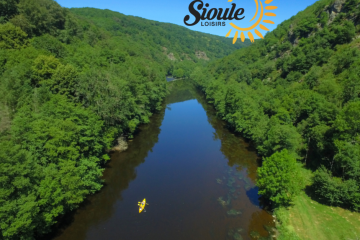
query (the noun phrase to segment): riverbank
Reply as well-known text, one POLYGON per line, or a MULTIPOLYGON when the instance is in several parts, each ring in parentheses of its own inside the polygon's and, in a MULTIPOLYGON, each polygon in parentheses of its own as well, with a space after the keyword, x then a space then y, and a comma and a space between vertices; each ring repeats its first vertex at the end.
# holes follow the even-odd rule
POLYGON ((281 236, 279 240, 285 239, 288 240, 294 239, 309 240, 357 240, 360 236, 360 213, 353 212, 337 207, 332 207, 321 204, 313 200, 303 192, 294 199, 294 205, 287 209, 280 209, 275 212, 278 220, 283 224, 277 227, 280 231, 281 236))
MULTIPOLYGON (((274 211, 277 220, 276 224, 280 234, 278 240, 358 240, 360 237, 360 213, 351 211, 338 207, 333 207, 321 204, 313 199, 303 190, 300 195, 295 197, 291 207, 287 208, 282 207, 274 211)), ((311 186, 312 171, 303 168, 302 175, 304 177, 307 187, 311 186)))

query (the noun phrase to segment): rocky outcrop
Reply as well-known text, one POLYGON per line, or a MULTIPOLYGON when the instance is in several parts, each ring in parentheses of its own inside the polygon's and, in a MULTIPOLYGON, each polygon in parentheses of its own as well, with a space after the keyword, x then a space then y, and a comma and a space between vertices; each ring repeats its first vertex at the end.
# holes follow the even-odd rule
POLYGON ((205 52, 200 51, 196 51, 195 54, 195 56, 199 59, 209 60, 209 59, 206 54, 205 52))
POLYGON ((175 58, 173 53, 172 52, 168 54, 167 57, 171 60, 173 61, 177 59, 175 58))
MULTIPOLYGON (((347 1, 345 0, 336 0, 333 4, 324 8, 324 12, 325 12, 328 14, 329 18, 327 25, 331 24, 339 13, 342 12, 344 3, 347 1)), ((299 42, 299 40, 294 33, 293 29, 297 27, 292 24, 289 26, 288 37, 289 41, 291 42, 293 46, 297 46, 299 42)), ((320 29, 321 29, 321 24, 319 23, 317 23, 317 28, 320 29)), ((314 35, 314 32, 310 33, 309 33, 308 37, 310 37, 314 35)))
POLYGON ((294 46, 298 45, 298 42, 299 40, 294 33, 293 28, 294 30, 294 28, 293 24, 290 24, 288 34, 288 38, 291 44, 294 46))
POLYGON ((188 54, 183 53, 183 55, 184 55, 186 60, 192 60, 189 56, 188 54))
POLYGON ((123 137, 119 137, 117 140, 118 144, 111 149, 111 151, 115 151, 122 152, 126 150, 127 150, 128 146, 127 142, 125 137, 121 136, 123 137))
POLYGON ((342 6, 346 1, 347 0, 336 0, 333 5, 332 7, 332 11, 334 12, 339 13, 341 12, 342 6))
POLYGON ((329 25, 329 24, 333 22, 337 15, 341 12, 343 5, 344 4, 346 0, 336 0, 333 5, 329 6, 328 9, 327 13, 329 14, 329 19, 327 24, 329 25))
POLYGON ((167 49, 168 50, 165 46, 160 47, 162 48, 164 54, 167 55, 168 59, 172 60, 173 61, 177 60, 176 59, 173 53, 171 51, 168 55, 167 53, 167 49))

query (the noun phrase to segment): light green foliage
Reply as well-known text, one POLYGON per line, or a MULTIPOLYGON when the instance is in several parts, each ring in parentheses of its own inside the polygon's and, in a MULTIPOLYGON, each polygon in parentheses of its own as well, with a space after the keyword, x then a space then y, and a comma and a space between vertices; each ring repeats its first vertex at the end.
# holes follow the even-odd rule
POLYGON ((49 80, 55 72, 57 68, 60 64, 59 60, 52 56, 39 55, 34 61, 33 65, 31 69, 32 73, 32 81, 35 86, 39 86, 37 85, 40 84, 44 81, 49 80))
POLYGON ((104 137, 104 123, 94 114, 87 110, 68 101, 65 97, 57 95, 52 97, 50 101, 46 102, 36 111, 26 106, 20 109, 13 120, 11 130, 11 140, 2 139, 0 151, 1 190, 0 199, 0 216, 2 220, 0 227, 4 239, 14 239, 20 236, 31 239, 34 231, 40 234, 47 232, 50 226, 56 222, 56 217, 74 208, 84 199, 87 194, 95 192, 101 188, 100 178, 102 170, 98 167, 105 149, 109 144, 111 139, 104 137))
POLYGON ((264 159, 262 166, 257 169, 258 175, 257 185, 259 188, 259 193, 265 197, 269 198, 276 206, 285 206, 290 204, 293 199, 293 197, 299 194, 304 185, 302 177, 300 173, 300 168, 295 159, 294 156, 291 156, 288 151, 285 149, 280 152, 275 153, 269 157, 264 159))
POLYGON ((50 90, 54 93, 59 93, 59 94, 68 96, 70 98, 74 96, 75 94, 75 88, 77 81, 78 72, 77 71, 73 66, 69 64, 65 65, 60 64, 56 69, 52 76, 52 78, 42 83, 43 84, 47 86, 49 86, 50 90))
POLYGON ((175 70, 173 74, 174 77, 180 78, 184 77, 184 70, 181 68, 179 68, 175 70))
POLYGON ((27 43, 27 34, 24 32, 18 27, 16 27, 10 23, 6 23, 8 24, 0 24, 0 49, 16 49, 25 47, 27 43))

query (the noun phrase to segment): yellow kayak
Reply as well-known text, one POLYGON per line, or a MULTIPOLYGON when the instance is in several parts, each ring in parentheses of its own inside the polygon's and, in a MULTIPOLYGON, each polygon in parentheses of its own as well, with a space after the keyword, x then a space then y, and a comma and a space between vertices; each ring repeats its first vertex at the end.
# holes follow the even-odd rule
POLYGON ((144 210, 146 203, 146 199, 144 199, 141 203, 137 204, 139 205, 139 213, 140 213, 144 210))

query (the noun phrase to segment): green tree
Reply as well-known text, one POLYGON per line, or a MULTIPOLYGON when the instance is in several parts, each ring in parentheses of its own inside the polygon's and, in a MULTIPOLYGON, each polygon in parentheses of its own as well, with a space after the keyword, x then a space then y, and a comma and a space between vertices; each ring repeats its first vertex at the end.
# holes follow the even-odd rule
POLYGON ((296 159, 285 149, 280 152, 275 153, 269 157, 264 159, 262 166, 258 168, 257 172, 258 174, 257 186, 259 187, 259 194, 269 199, 277 206, 286 206, 290 204, 294 196, 298 195, 303 186, 303 180, 300 173, 300 168, 297 164, 296 159))
POLYGON ((9 23, 5 24, 0 24, 0 49, 17 49, 26 47, 28 41, 27 38, 27 34, 20 29, 19 27, 15 27, 13 24, 9 23))
POLYGON ((103 122, 92 112, 70 102, 63 96, 58 95, 52 97, 50 101, 46 102, 36 111, 27 105, 21 108, 12 123, 11 130, 11 138, 0 139, 0 182, 1 186, 0 193, 0 233, 6 239, 32 239, 37 235, 41 235, 49 231, 49 227, 55 223, 58 216, 78 206, 88 194, 93 193, 101 188, 101 182, 100 177, 102 173, 100 166, 101 162, 110 158, 104 152, 109 148, 112 138, 108 138, 103 122))
POLYGON ((181 68, 177 69, 176 69, 173 74, 174 76, 180 78, 184 77, 184 70, 181 68))
POLYGON ((309 33, 315 28, 317 22, 317 18, 315 16, 311 15, 311 16, 301 19, 294 31, 295 32, 297 36, 304 37, 309 33))
POLYGON ((345 141, 354 143, 359 142, 360 128, 360 102, 351 102, 347 104, 337 116, 335 121, 334 122, 334 128, 338 131, 335 135, 335 139, 343 140, 345 141))
POLYGON ((269 129, 265 137, 265 141, 259 144, 258 148, 259 148, 260 153, 264 154, 265 156, 269 156, 278 151, 280 151, 283 149, 287 149, 293 153, 295 153, 299 150, 301 142, 301 135, 299 134, 294 126, 286 124, 281 124, 278 118, 272 117, 269 122, 269 129))
POLYGON ((59 30, 64 29, 65 23, 65 11, 59 4, 54 1, 48 0, 21 0, 18 6, 18 10, 20 14, 16 16, 10 20, 13 24, 22 28, 28 35, 33 36, 38 36, 46 33, 55 34, 59 30))
POLYGON ((0 0, 0 23, 1 23, 8 20, 13 16, 18 13, 18 10, 17 5, 19 2, 19 0, 0 0))
POLYGON ((352 21, 346 21, 342 24, 344 25, 335 25, 331 28, 334 28, 332 29, 336 36, 335 41, 336 44, 344 44, 350 42, 355 35, 355 27, 352 21))
POLYGON ((43 82, 43 81, 51 79, 52 75, 56 72, 56 70, 61 64, 59 60, 52 56, 39 55, 34 61, 34 63, 32 67, 32 80, 34 85, 37 86, 43 82))

